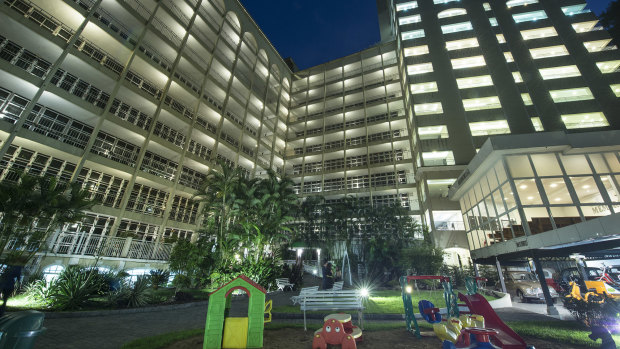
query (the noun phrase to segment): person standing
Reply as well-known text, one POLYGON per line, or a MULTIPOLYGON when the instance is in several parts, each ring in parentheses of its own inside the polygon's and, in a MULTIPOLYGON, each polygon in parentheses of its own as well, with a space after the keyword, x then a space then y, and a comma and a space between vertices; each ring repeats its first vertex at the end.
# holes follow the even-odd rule
POLYGON ((322 289, 324 290, 331 289, 333 286, 334 282, 334 278, 332 268, 332 264, 328 262, 324 265, 323 270, 322 289))

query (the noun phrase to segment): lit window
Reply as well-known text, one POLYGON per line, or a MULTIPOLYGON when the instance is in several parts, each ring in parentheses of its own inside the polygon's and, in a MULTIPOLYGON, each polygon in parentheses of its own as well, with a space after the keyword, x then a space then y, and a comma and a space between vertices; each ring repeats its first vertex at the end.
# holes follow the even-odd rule
POLYGON ((613 91, 616 96, 619 97, 620 97, 620 84, 612 84, 614 85, 610 85, 610 87, 613 91))
POLYGON ((505 55, 506 62, 511 63, 509 62, 514 62, 514 58, 511 52, 504 52, 504 57, 505 55))
POLYGON ((415 15, 404 17, 399 18, 399 25, 404 25, 408 24, 417 23, 421 21, 421 16, 418 14, 415 15))
POLYGON ((469 123, 470 131, 471 129, 472 136, 483 136, 500 134, 504 134, 511 133, 506 120, 497 120, 495 121, 491 121, 475 122, 469 123))
POLYGON ((425 36, 425 33, 423 29, 419 29, 419 30, 404 32, 401 34, 402 40, 408 40, 412 39, 421 38, 425 36))
POLYGON ((501 104, 497 96, 493 96, 491 97, 486 97, 467 99, 462 100, 465 111, 471 111, 480 110, 501 108, 501 104))
POLYGON ((462 8, 452 8, 440 12, 439 14, 438 12, 438 17, 439 19, 452 17, 456 16, 465 15, 467 14, 466 10, 462 8))
POLYGON ((492 86, 493 82, 490 75, 484 75, 482 76, 478 76, 465 78, 461 78, 457 79, 457 84, 459 89, 464 89, 480 87, 487 86, 492 86))
POLYGON ((409 47, 404 49, 405 58, 406 57, 415 56, 427 54, 429 53, 429 50, 427 45, 423 45, 421 46, 409 47))
POLYGON ((503 34, 496 34, 496 36, 498 43, 503 44, 501 43, 506 43, 506 42, 505 38, 503 34))
POLYGON ((410 1, 412 2, 402 3, 397 5, 396 7, 396 11, 406 11, 412 9, 414 9, 418 7, 417 1, 410 1))
POLYGON ((438 91, 437 83, 435 82, 427 82, 425 83, 411 84, 410 87, 411 94, 420 94, 425 93, 434 92, 438 91))
POLYGON ((543 27, 545 28, 540 28, 528 30, 524 30, 520 32, 523 38, 523 40, 529 40, 549 37, 558 36, 557 32, 554 27, 543 27))
POLYGON ((558 45, 556 46, 544 47, 540 48, 530 49, 530 52, 534 60, 535 59, 539 59, 553 57, 569 55, 568 51, 564 45, 558 45))
POLYGON ((538 0, 510 0, 506 2, 506 6, 509 8, 513 7, 526 5, 536 3, 538 3, 538 0))
POLYGON ((596 127, 603 127, 609 125, 603 113, 601 112, 595 112, 591 113, 570 114, 562 115, 561 117, 567 129, 587 128, 596 127))
POLYGON ((535 21, 548 18, 545 12, 546 11, 540 10, 539 11, 535 11, 523 13, 515 14, 513 16, 515 23, 520 23, 524 22, 535 21))
POLYGON ((474 57, 469 57, 456 59, 452 59, 451 62, 454 70, 455 69, 462 69, 474 67, 484 66, 486 63, 483 57, 484 56, 472 56, 474 57))
POLYGON ((585 9, 586 4, 584 2, 583 4, 579 4, 570 6, 566 6, 561 8, 564 14, 570 16, 578 14, 586 13, 590 12, 589 10, 585 9))
POLYGON ((551 96, 555 103, 570 102, 574 101, 589 100, 594 99, 594 98, 589 88, 586 87, 582 88, 577 88, 557 90, 550 91, 551 96))
POLYGON ((442 105, 441 102, 435 102, 433 103, 414 104, 414 110, 416 115, 426 115, 439 114, 443 113, 442 105))
POLYGON ((434 166, 453 165, 455 164, 454 157, 452 151, 434 151, 432 152, 423 152, 422 157, 425 166, 434 166))
POLYGON ((445 34, 460 32, 464 31, 473 30, 473 28, 471 22, 460 22, 462 23, 458 23, 447 25, 445 25, 441 26, 442 33, 445 34))
POLYGON ((594 41, 584 42, 584 45, 589 52, 597 52, 605 50, 616 49, 616 46, 612 46, 608 47, 607 45, 611 42, 611 39, 605 39, 603 40, 598 40, 594 41))
POLYGON ((425 63, 410 65, 407 67, 408 73, 408 75, 415 75, 422 74, 430 72, 433 72, 433 67, 431 63, 429 62, 430 63, 425 63))
POLYGON ((594 20, 596 21, 591 21, 576 23, 572 24, 572 26, 578 34, 579 33, 580 33, 592 31, 598 22, 598 21, 594 20))
POLYGON ((444 4, 449 3, 455 1, 461 1, 459 0, 433 0, 433 3, 436 4, 444 4))
POLYGON ((555 79, 572 77, 581 76, 581 75, 576 65, 569 65, 571 66, 566 66, 547 68, 539 69, 540 72, 544 80, 548 80, 555 79))
POLYGON ((464 39, 460 40, 448 41, 446 43, 446 48, 449 52, 450 51, 469 48, 478 47, 479 45, 478 40, 475 38, 472 38, 468 39, 464 39))
POLYGON ((47 283, 49 283, 58 278, 65 268, 61 265, 51 265, 43 269, 42 273, 44 278, 47 283))
POLYGON ((516 83, 522 83, 523 81, 522 77, 520 73, 521 72, 512 72, 513 79, 514 79, 516 83))
POLYGON ((531 97, 529 93, 523 93, 522 92, 521 97, 523 101, 526 106, 533 105, 533 103, 531 99, 531 97))
POLYGON ((492 27, 494 27, 498 26, 498 22, 496 18, 495 17, 491 17, 490 19, 489 17, 489 21, 492 27))
POLYGON ((536 132, 540 132, 544 131, 541 121, 539 117, 532 117, 531 120, 533 126, 536 132))
POLYGON ((488 2, 484 2, 486 3, 483 3, 483 8, 484 6, 485 11, 491 11, 491 7, 489 3, 488 2))
POLYGON ((418 134, 421 140, 431 139, 448 138, 449 136, 446 125, 440 125, 436 126, 418 127, 418 134))
POLYGON ((615 61, 597 62, 596 64, 602 73, 612 73, 617 71, 620 66, 620 60, 613 60, 615 61))

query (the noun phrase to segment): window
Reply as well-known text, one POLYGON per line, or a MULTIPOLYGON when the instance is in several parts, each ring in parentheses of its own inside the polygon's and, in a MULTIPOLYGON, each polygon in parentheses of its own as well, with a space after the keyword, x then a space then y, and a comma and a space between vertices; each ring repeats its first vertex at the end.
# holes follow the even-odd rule
POLYGON ((616 47, 615 46, 607 47, 607 46, 611 41, 611 39, 605 39, 603 40, 598 40, 594 41, 584 42, 584 45, 589 52, 597 52, 609 49, 616 49, 616 47))
POLYGON ((513 7, 522 6, 535 3, 538 3, 538 0, 510 0, 506 2, 506 6, 509 8, 513 7))
POLYGON ((503 44, 501 43, 506 43, 506 42, 505 38, 503 34, 496 34, 496 38, 498 42, 498 43, 503 44))
POLYGON ((528 93, 523 93, 522 92, 521 97, 523 101, 526 106, 533 105, 530 94, 528 93))
POLYGON ((59 277, 59 275, 63 272, 65 268, 61 265, 52 265, 43 269, 42 273, 45 280, 48 284, 52 281, 59 277))
POLYGON ((472 30, 473 30, 473 28, 471 22, 461 22, 463 23, 458 23, 447 25, 443 25, 441 28, 443 34, 447 34, 465 31, 472 30))
POLYGON ((539 117, 532 117, 531 120, 533 126, 536 132, 540 132, 544 131, 544 127, 542 125, 541 121, 539 117))
POLYGON ((418 7, 417 1, 409 1, 411 2, 402 3, 397 5, 396 7, 396 11, 406 11, 412 9, 414 9, 418 7))
POLYGON ((546 27, 542 28, 533 29, 529 30, 525 30, 521 31, 521 35, 525 41, 530 40, 549 37, 558 36, 557 32, 554 27, 546 27))
POLYGON ((456 59, 452 59, 451 61, 453 68, 454 69, 462 69, 474 67, 484 66, 487 64, 486 63, 483 56, 474 56, 472 57, 462 58, 456 59))
POLYGON ((407 66, 408 74, 409 75, 415 75, 422 74, 430 72, 433 72, 433 67, 431 63, 430 62, 428 63, 424 63, 412 65, 407 66))
POLYGON ((579 33, 580 33, 592 31, 598 22, 598 21, 594 20, 596 21, 591 21, 576 23, 572 24, 572 26, 578 34, 579 33))
POLYGON ((418 14, 414 15, 399 18, 399 25, 404 25, 408 24, 417 23, 421 21, 421 16, 418 14))
POLYGON ((506 120, 497 120, 495 121, 491 121, 475 122, 469 123, 470 131, 471 129, 472 136, 483 136, 501 134, 511 133, 506 120))
POLYGON ((456 16, 465 15, 467 14, 466 10, 462 8, 452 8, 443 11, 438 14, 439 19, 452 17, 456 16))
POLYGON ((590 100, 594 98, 589 88, 575 88, 571 89, 566 89, 549 91, 555 103, 569 102, 573 101, 590 100))
POLYGON ((452 151, 434 151, 432 152, 423 152, 422 157, 425 166, 434 166, 453 165, 455 164, 454 157, 452 151))
POLYGON ((479 41, 475 38, 468 38, 470 39, 455 40, 446 42, 446 48, 449 52, 450 51, 469 48, 478 47, 479 45, 479 41))
POLYGON ((596 64, 602 73, 612 73, 618 71, 620 66, 620 60, 616 60, 612 61, 598 62, 596 64))
POLYGON ((410 87, 411 94, 419 94, 432 92, 436 92, 438 91, 437 84, 436 82, 427 82, 425 83, 411 84, 410 87))
POLYGON ((573 202, 567 189, 566 184, 563 178, 559 177, 560 178, 542 178, 541 181, 548 198, 550 204, 572 204, 573 202))
POLYGON ((613 91, 616 96, 619 97, 620 97, 620 84, 612 84, 614 85, 610 85, 610 87, 613 91))
POLYGON ((443 113, 443 110, 441 102, 435 102, 433 103, 414 104, 414 110, 416 115, 426 115, 439 114, 443 113))
POLYGON ((524 22, 535 21, 548 18, 545 12, 546 11, 540 10, 539 11, 535 11, 517 14, 514 14, 513 17, 515 23, 520 23, 524 22))
POLYGON ((548 80, 555 79, 572 77, 581 76, 581 75, 576 65, 572 65, 570 66, 565 66, 539 69, 540 72, 544 80, 548 80))
POLYGON ((565 46, 563 45, 558 45, 556 46, 544 47, 540 48, 530 49, 530 52, 534 60, 535 59, 539 59, 551 57, 564 56, 569 54, 565 46))
POLYGON ((446 125, 437 125, 439 126, 434 126, 418 127, 418 134, 421 140, 434 139, 444 138, 448 138, 449 136, 446 125))
POLYGON ((585 9, 586 4, 582 2, 582 4, 567 6, 561 8, 564 14, 568 16, 579 14, 591 12, 589 10, 585 9))
POLYGON ((478 76, 465 78, 461 78, 457 79, 457 84, 460 89, 465 89, 478 87, 489 86, 493 85, 492 79, 490 75, 484 75, 482 76, 478 76))
POLYGON ((496 18, 495 17, 491 17, 490 19, 489 17, 489 21, 492 27, 494 27, 498 26, 498 22, 496 18))
POLYGON ((420 45, 422 46, 409 47, 404 49, 404 51, 405 57, 415 56, 427 54, 429 53, 429 50, 427 45, 420 45))
POLYGON ((516 83, 522 83, 523 81, 522 77, 520 73, 521 72, 512 72, 513 78, 514 79, 516 83))
POLYGON ((514 58, 511 52, 504 52, 504 56, 507 63, 514 62, 514 58))
POLYGON ((501 108, 501 105, 498 96, 493 96, 491 97, 487 97, 468 99, 463 99, 463 105, 466 111, 470 111, 490 109, 501 108))
POLYGON ((425 36, 425 33, 423 29, 418 29, 420 30, 416 30, 405 32, 404 31, 401 35, 402 40, 409 40, 419 38, 421 38, 425 36))
POLYGON ((490 11, 492 10, 490 4, 488 2, 484 2, 486 3, 483 3, 483 8, 484 6, 485 11, 490 11))
POLYGON ((433 0, 433 3, 436 4, 445 4, 455 1, 461 1, 459 0, 433 0))
POLYGON ((562 119, 567 129, 589 128, 594 127, 603 127, 609 125, 603 113, 601 112, 593 112, 591 113, 567 114, 561 116, 562 119))

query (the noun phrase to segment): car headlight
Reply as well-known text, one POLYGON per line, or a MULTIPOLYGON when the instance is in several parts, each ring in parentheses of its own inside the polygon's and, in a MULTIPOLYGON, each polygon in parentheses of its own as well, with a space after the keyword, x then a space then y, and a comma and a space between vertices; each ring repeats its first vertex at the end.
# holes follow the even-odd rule
POLYGON ((539 293, 541 293, 541 288, 535 288, 531 287, 533 288, 527 288, 526 290, 526 294, 531 295, 535 295, 539 293))

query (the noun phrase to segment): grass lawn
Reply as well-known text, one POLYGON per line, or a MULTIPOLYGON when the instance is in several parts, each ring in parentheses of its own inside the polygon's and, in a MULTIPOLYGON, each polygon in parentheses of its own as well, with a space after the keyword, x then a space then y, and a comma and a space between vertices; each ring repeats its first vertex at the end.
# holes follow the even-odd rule
MULTIPOLYGON (((544 323, 527 321, 523 322, 510 322, 507 324, 520 335, 552 341, 558 343, 562 343, 580 345, 592 347, 600 347, 600 341, 594 342, 588 338, 590 331, 582 325, 574 321, 559 321, 553 320, 544 323)), ((199 336, 204 334, 204 329, 198 329, 169 333, 140 339, 124 344, 122 349, 155 349, 165 347, 177 341, 192 337, 199 336)), ((365 331, 376 331, 398 329, 405 329, 405 322, 392 322, 374 323, 370 322, 365 325, 365 331)), ((284 328, 302 328, 303 324, 265 324, 266 331, 284 328)), ((420 327, 427 331, 431 330, 431 326, 425 322, 419 322, 420 327)), ((614 335, 613 337, 616 343, 620 343, 620 335, 614 335)))
MULTIPOLYGON (((404 312, 402 297, 400 291, 394 290, 371 291, 371 295, 365 304, 366 308, 363 313, 384 314, 400 314, 404 312)), ((432 291, 422 290, 413 292, 412 299, 414 306, 417 310, 417 304, 420 300, 425 299, 430 301, 436 306, 441 308, 446 306, 443 296, 443 290, 436 290, 432 291)), ((291 305, 274 306, 273 312, 294 313, 301 313, 300 307, 291 305)), ((489 300, 497 299, 496 297, 484 295, 489 300)), ((454 290, 456 294, 460 291, 454 290)))

